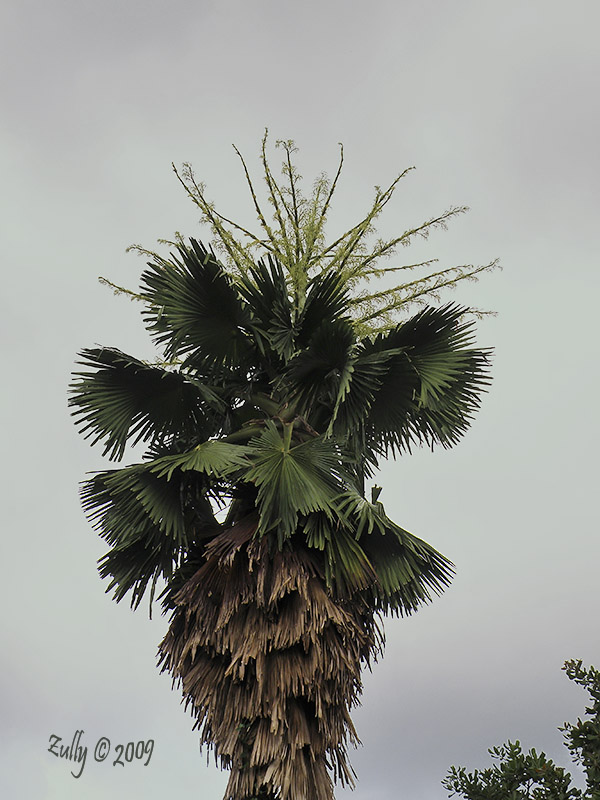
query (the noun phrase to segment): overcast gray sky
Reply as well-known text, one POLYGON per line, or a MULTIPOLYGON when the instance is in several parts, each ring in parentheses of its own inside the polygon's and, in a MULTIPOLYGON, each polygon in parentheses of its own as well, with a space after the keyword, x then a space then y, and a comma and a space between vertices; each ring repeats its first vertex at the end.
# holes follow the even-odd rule
POLYGON ((447 230, 397 255, 399 262, 437 256, 442 266, 501 259, 504 269, 460 288, 448 298, 499 312, 478 324, 478 343, 495 347, 494 383, 469 434, 450 452, 418 452, 382 469, 383 500, 390 516, 454 560, 459 574, 446 594, 408 620, 387 620, 387 655, 365 678, 363 705, 354 715, 363 746, 352 758, 360 779, 354 793, 338 791, 343 800, 443 800, 442 780, 450 764, 487 767, 487 747, 517 738, 568 764, 557 725, 582 713, 586 695, 560 673, 563 660, 575 657, 600 667, 597 510, 599 77, 598 1, 372 0, 368 5, 331 0, 291 3, 272 0, 119 0, 5 0, 0 11, 0 124, 3 376, 1 714, 0 785, 10 800, 87 800, 189 796, 219 800, 227 778, 198 755, 197 737, 167 677, 158 675, 154 654, 168 622, 112 603, 95 571, 105 548, 80 511, 77 490, 85 472, 104 466, 99 454, 77 435, 66 410, 66 387, 78 350, 101 342, 145 358, 154 355, 136 307, 98 284, 99 274, 135 288, 143 263, 124 248, 181 233, 202 237, 196 213, 172 175, 170 164, 191 161, 223 213, 252 225, 252 211, 232 143, 240 148, 257 174, 261 133, 267 125, 273 138, 295 138, 306 183, 323 170, 335 171, 338 141, 345 143, 346 164, 331 222, 331 233, 350 227, 370 204, 374 188, 414 164, 380 221, 379 232, 390 237, 455 204, 472 207, 447 230), (96 763, 90 752, 102 735, 114 744, 153 738, 156 746, 149 765, 96 763), (82 777, 70 776, 72 765, 47 753, 51 733, 70 742, 78 729, 90 751, 82 777))

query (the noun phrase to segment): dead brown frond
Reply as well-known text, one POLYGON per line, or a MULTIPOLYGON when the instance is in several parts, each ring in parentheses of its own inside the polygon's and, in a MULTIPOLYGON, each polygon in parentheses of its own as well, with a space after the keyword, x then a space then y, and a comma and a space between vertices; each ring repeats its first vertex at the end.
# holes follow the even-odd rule
POLYGON ((224 800, 251 798, 264 794, 284 800, 333 800, 333 781, 353 785, 353 774, 347 760, 347 743, 359 743, 350 716, 350 709, 357 704, 362 686, 359 669, 376 653, 380 643, 375 617, 362 599, 337 600, 328 593, 317 552, 301 548, 270 552, 267 538, 254 539, 257 517, 249 517, 220 534, 206 547, 206 562, 175 596, 176 607, 169 630, 159 649, 161 664, 182 687, 186 707, 191 707, 203 744, 211 745, 222 766, 232 770, 224 800))

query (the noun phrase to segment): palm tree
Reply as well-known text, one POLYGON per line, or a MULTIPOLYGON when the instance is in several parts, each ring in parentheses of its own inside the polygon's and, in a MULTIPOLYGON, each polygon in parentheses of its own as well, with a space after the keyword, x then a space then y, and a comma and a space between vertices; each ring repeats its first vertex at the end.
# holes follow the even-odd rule
POLYGON ((97 473, 82 486, 83 506, 110 548, 98 567, 117 601, 128 595, 136 609, 148 589, 151 607, 159 580, 163 609, 170 614, 170 627, 159 649, 160 664, 180 685, 202 739, 230 774, 226 799, 331 800, 334 783, 353 784, 346 746, 358 741, 349 713, 361 693, 361 669, 382 652, 381 614, 410 614, 447 586, 454 570, 448 559, 389 519, 379 498, 380 487, 365 488, 383 458, 409 451, 413 444, 453 446, 466 430, 487 383, 487 351, 472 348, 472 325, 461 306, 425 307, 401 323, 395 313, 441 289, 493 266, 451 268, 389 288, 371 292, 366 281, 401 269, 376 267, 375 260, 465 209, 454 209, 369 251, 363 242, 398 182, 381 191, 364 219, 331 245, 324 244, 324 223, 342 166, 331 183, 321 176, 308 199, 302 195, 291 142, 283 142, 285 186, 275 182, 265 154, 266 135, 261 156, 275 223, 267 223, 242 158, 264 238, 260 238, 216 212, 188 166, 177 175, 211 227, 223 257, 197 240, 178 237, 168 258, 137 248, 151 257, 135 297, 143 302, 145 324, 162 351, 161 361, 146 363, 113 348, 84 349, 69 399, 83 434, 104 445, 104 455, 120 461, 128 443, 145 442, 148 451, 142 463, 97 473))

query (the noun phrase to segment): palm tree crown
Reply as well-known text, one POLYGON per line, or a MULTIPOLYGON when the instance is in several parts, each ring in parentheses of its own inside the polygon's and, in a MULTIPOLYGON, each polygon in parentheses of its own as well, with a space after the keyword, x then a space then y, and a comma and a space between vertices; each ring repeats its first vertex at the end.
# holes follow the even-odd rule
POLYGON ((388 518, 375 487, 368 499, 365 487, 382 458, 402 454, 416 444, 451 446, 465 433, 487 384, 487 351, 473 348, 472 325, 461 306, 425 307, 404 322, 392 321, 397 310, 490 267, 452 268, 388 289, 372 292, 366 282, 401 268, 377 268, 376 259, 462 210, 457 208, 368 251, 363 240, 397 184, 377 193, 372 209, 360 223, 327 247, 323 227, 342 164, 332 184, 319 178, 310 199, 302 196, 291 143, 284 141, 286 187, 275 182, 265 155, 265 138, 261 155, 275 222, 268 224, 247 177, 264 235, 261 239, 217 213, 188 166, 178 176, 212 228, 223 257, 197 240, 177 238, 168 259, 140 248, 151 257, 135 296, 144 303, 144 322, 163 354, 159 363, 145 363, 114 348, 84 349, 69 399, 83 434, 104 445, 104 455, 120 461, 128 443, 146 442, 144 462, 97 473, 83 485, 83 505, 110 549, 99 565, 117 601, 128 595, 136 608, 149 588, 151 604, 159 581, 164 582, 162 601, 172 620, 159 652, 161 664, 180 684, 205 741, 231 773, 226 795, 229 800, 332 798, 333 781, 353 782, 345 745, 357 740, 349 714, 361 691, 360 671, 379 651, 384 641, 377 617, 382 613, 410 614, 448 584, 454 569, 446 558, 388 518))

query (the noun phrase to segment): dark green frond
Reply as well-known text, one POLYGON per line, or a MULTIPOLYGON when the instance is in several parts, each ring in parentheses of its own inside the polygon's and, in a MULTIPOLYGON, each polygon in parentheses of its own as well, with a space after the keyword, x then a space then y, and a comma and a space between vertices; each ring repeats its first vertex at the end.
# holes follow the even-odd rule
POLYGON ((352 437, 358 434, 364 447, 364 438, 361 434, 364 422, 386 377, 389 362, 395 351, 365 352, 364 346, 360 346, 349 360, 346 370, 346 383, 340 383, 330 422, 330 429, 335 431, 338 436, 347 441, 352 437))
POLYGON ((374 593, 374 606, 385 613, 391 612, 402 615, 414 613, 423 604, 431 601, 433 594, 441 594, 450 583, 454 574, 454 568, 451 562, 426 543, 406 531, 396 526, 384 535, 376 530, 360 542, 370 559, 379 580, 374 593))
POLYGON ((373 568, 376 578, 369 588, 369 593, 376 608, 385 612, 391 611, 401 614, 409 614, 417 610, 420 605, 431 600, 432 593, 439 594, 448 586, 455 572, 452 563, 426 543, 403 529, 387 517, 382 502, 371 503, 356 492, 346 492, 340 499, 340 509, 350 530, 354 531, 362 549, 373 568))
POLYGON ((102 579, 111 578, 106 590, 107 594, 114 589, 113 599, 118 603, 131 591, 131 607, 135 609, 140 605, 149 584, 151 588, 149 601, 151 606, 157 581, 161 578, 169 579, 172 574, 174 561, 168 540, 152 543, 143 538, 139 538, 126 545, 113 547, 99 562, 98 570, 102 579))
POLYGON ((142 274, 142 294, 150 306, 144 315, 146 323, 156 342, 164 348, 166 358, 172 359, 186 355, 191 356, 195 366, 205 365, 210 366, 216 363, 240 365, 248 358, 251 349, 249 337, 250 317, 233 284, 214 255, 196 240, 190 239, 191 247, 178 247, 178 256, 173 255, 169 264, 159 260, 148 263, 149 269, 142 274))
POLYGON ((292 310, 286 278, 281 264, 269 255, 267 260, 261 260, 254 269, 249 269, 247 274, 238 280, 238 291, 251 310, 254 335, 263 354, 272 351, 280 357, 275 360, 287 361, 294 352, 296 330, 292 317, 292 310))
POLYGON ((334 589, 335 593, 338 597, 345 598, 351 597, 360 591, 370 591, 378 579, 378 575, 364 549, 352 534, 342 526, 338 524, 333 528, 325 539, 324 553, 325 559, 325 571, 327 584, 334 589))
POLYGON ((122 469, 99 472, 82 485, 82 503, 88 517, 103 538, 112 545, 123 544, 141 536, 149 540, 157 540, 165 537, 170 539, 175 548, 185 544, 188 538, 181 501, 181 482, 176 480, 171 481, 163 475, 158 475, 151 471, 151 465, 138 464, 122 469))
POLYGON ((337 517, 333 518, 319 511, 309 514, 302 522, 302 533, 308 547, 321 553, 327 584, 337 598, 349 598, 360 592, 372 609, 385 613, 410 614, 432 599, 432 594, 439 594, 450 584, 454 571, 452 563, 424 542, 398 526, 388 518, 381 503, 370 503, 354 490, 348 490, 337 498, 337 517))
POLYGON ((132 604, 138 605, 149 580, 160 576, 168 578, 179 559, 183 547, 190 544, 182 503, 182 485, 180 481, 169 481, 151 473, 145 464, 97 473, 82 486, 82 504, 90 520, 99 533, 113 547, 100 563, 101 577, 113 576, 109 589, 116 587, 115 599, 119 600, 129 591, 133 592, 132 604), (138 570, 136 574, 136 558, 138 570))
POLYGON ((468 428, 474 413, 479 408, 481 396, 488 384, 489 351, 470 349, 472 322, 461 322, 466 309, 453 305, 448 305, 440 308, 428 308, 385 334, 378 335, 365 349, 365 353, 393 351, 387 363, 386 373, 372 403, 366 425, 367 438, 379 444, 381 454, 410 450, 411 444, 441 444, 447 447, 455 444, 468 428))
POLYGON ((300 316, 298 342, 300 346, 306 346, 318 327, 325 321, 333 322, 342 318, 347 314, 349 306, 348 294, 344 283, 336 271, 327 271, 318 274, 311 280, 303 309, 300 316))
POLYGON ((215 425, 215 414, 221 411, 224 405, 215 391, 198 380, 186 377, 181 373, 146 364, 114 348, 83 349, 80 356, 85 360, 78 362, 89 370, 75 373, 75 380, 71 383, 69 405, 75 409, 72 413, 86 437, 94 437, 93 444, 104 440, 104 455, 108 454, 111 459, 121 459, 128 440, 133 440, 133 445, 141 440, 150 441, 166 436, 202 439, 212 435, 215 425))
POLYGON ((340 319, 332 321, 326 320, 316 330, 312 336, 308 345, 290 361, 283 375, 281 384, 303 414, 317 413, 320 418, 311 422, 316 428, 322 419, 327 427, 338 396, 347 381, 355 335, 349 320, 340 319), (320 408, 324 410, 324 414, 318 414, 320 408))

